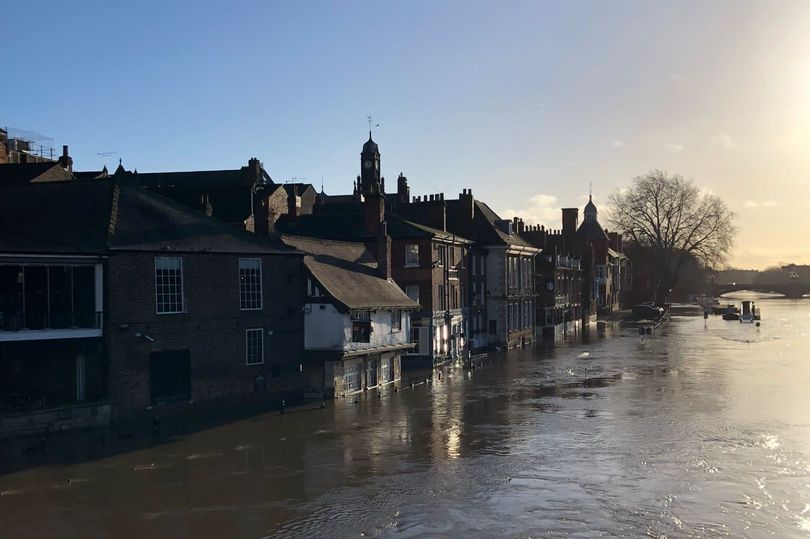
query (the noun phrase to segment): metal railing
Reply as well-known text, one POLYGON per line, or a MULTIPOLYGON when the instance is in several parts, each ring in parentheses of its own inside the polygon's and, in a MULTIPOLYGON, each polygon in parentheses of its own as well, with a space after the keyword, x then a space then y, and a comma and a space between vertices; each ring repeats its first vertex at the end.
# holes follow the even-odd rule
POLYGON ((67 311, 63 312, 29 311, 0 310, 0 331, 18 331, 64 329, 100 329, 102 325, 102 312, 96 311, 67 311))

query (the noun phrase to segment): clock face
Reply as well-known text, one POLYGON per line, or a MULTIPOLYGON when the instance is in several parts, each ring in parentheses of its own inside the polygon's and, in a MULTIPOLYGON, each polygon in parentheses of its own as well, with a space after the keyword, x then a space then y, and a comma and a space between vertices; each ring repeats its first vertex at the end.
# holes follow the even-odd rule
POLYGON ((371 168, 372 162, 368 160, 367 159, 364 163, 364 167, 367 169, 371 168))

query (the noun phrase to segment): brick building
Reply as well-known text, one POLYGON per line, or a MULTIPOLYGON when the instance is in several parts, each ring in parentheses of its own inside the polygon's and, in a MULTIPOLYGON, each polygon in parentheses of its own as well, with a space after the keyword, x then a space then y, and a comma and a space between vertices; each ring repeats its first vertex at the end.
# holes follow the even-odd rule
POLYGON ((563 208, 564 230, 548 230, 541 226, 525 226, 518 224, 523 238, 542 250, 535 260, 535 274, 537 298, 536 305, 536 325, 538 332, 544 335, 555 336, 577 331, 583 320, 582 293, 584 281, 580 258, 575 251, 572 230, 575 232, 578 208, 563 208))
POLYGON ((0 335, 0 409, 7 426, 22 418, 30 425, 52 422, 68 410, 77 417, 123 416, 154 406, 213 402, 226 399, 276 396, 303 392, 303 254, 281 243, 233 228, 120 179, 9 185, 0 188, 0 309, 3 326, 0 335), (48 219, 31 219, 38 215, 48 215, 48 219))
POLYGON ((352 195, 332 196, 320 195, 309 214, 298 214, 292 210, 277 220, 276 228, 285 233, 325 239, 357 241, 372 244, 375 240, 375 227, 383 220, 392 243, 391 278, 409 297, 420 304, 419 312, 413 313, 410 339, 416 345, 403 359, 411 365, 430 366, 463 356, 467 349, 468 258, 471 241, 447 230, 446 203, 436 195, 423 204, 410 204, 407 179, 400 173, 395 194, 385 194, 379 148, 370 135, 360 154, 361 173, 354 182, 352 195))

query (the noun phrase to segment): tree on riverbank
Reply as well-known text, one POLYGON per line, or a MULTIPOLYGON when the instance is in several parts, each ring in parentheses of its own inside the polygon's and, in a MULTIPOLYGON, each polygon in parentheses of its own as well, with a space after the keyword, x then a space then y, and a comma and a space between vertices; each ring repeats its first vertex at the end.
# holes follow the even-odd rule
POLYGON ((655 274, 648 277, 655 283, 655 299, 658 304, 665 302, 669 292, 677 283, 686 263, 691 259, 696 259, 706 267, 715 267, 721 264, 732 247, 735 233, 734 215, 727 207, 724 201, 715 195, 699 190, 691 180, 659 170, 654 170, 635 178, 631 187, 614 193, 610 198, 609 220, 620 232, 649 254, 649 260, 655 274))

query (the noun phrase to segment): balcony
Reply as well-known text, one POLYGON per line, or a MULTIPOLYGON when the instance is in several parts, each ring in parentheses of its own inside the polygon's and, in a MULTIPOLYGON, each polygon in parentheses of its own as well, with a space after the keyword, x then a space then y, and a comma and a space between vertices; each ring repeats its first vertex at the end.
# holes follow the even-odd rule
POLYGON ((0 341, 33 340, 71 338, 98 337, 102 335, 103 313, 99 311, 72 311, 64 312, 30 311, 26 312, 14 311, 0 311, 0 341))
POLYGON ((13 264, 0 264, 0 341, 21 341, 97 337, 102 335, 103 318, 102 307, 102 274, 100 265, 13 264))

